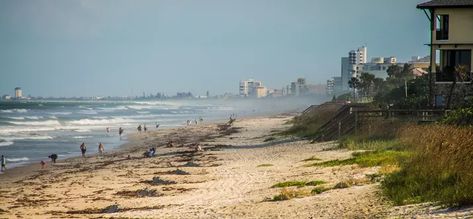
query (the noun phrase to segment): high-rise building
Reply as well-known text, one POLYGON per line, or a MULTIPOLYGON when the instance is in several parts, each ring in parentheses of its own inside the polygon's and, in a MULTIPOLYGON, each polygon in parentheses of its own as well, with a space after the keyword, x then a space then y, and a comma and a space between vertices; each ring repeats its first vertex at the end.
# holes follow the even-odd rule
POLYGON ((387 58, 381 57, 372 57, 371 62, 363 64, 362 72, 365 72, 374 75, 375 77, 380 78, 387 79, 388 75, 387 71, 390 66, 395 65, 399 65, 397 62, 397 58, 393 56, 387 58))
POLYGON ((297 80, 293 82, 290 83, 290 85, 288 85, 288 95, 296 96, 300 96, 307 95, 308 93, 308 86, 305 78, 297 78, 297 80))
POLYGON ((386 58, 384 58, 384 64, 396 64, 397 62, 397 58, 393 56, 386 58))
POLYGON ((339 94, 342 90, 342 81, 341 77, 333 77, 334 83, 334 90, 336 94, 339 94))
POLYGON ((298 78, 296 82, 297 86, 297 88, 298 92, 297 92, 299 96, 304 95, 306 95, 308 91, 307 87, 306 80, 305 78, 298 78))
POLYGON ((266 97, 267 95, 267 89, 263 86, 257 86, 255 92, 256 90, 255 94, 257 98, 259 98, 266 97))
POLYGON ((335 80, 333 79, 329 79, 330 80, 327 80, 326 89, 326 93, 329 97, 330 96, 335 94, 335 80))
POLYGON ((22 91, 20 87, 16 87, 15 90, 15 98, 17 99, 21 99, 22 97, 22 91))
POLYGON ((367 63, 367 47, 363 47, 365 46, 361 47, 356 50, 351 50, 349 53, 349 70, 351 73, 351 77, 357 77, 361 74, 362 66, 363 64, 367 63))
POLYGON ((290 87, 290 94, 293 95, 297 96, 298 95, 298 91, 296 82, 291 82, 290 87))
POLYGON ((388 77, 387 70, 391 65, 399 65, 396 57, 392 56, 386 58, 384 57, 373 57, 370 62, 367 62, 368 57, 367 52, 367 47, 363 46, 355 50, 350 50, 348 58, 348 65, 346 57, 342 57, 342 61, 341 70, 342 68, 341 77, 341 88, 343 92, 349 90, 348 81, 353 77, 359 77, 363 71, 364 72, 372 74, 379 78, 383 78, 383 79, 388 77))
POLYGON ((349 53, 349 58, 350 64, 362 64, 367 63, 367 47, 363 47, 365 46, 361 47, 356 50, 351 50, 349 53))
POLYGON ((9 95, 3 95, 2 98, 4 100, 10 100, 11 98, 11 96, 9 95))
POLYGON ((247 97, 262 97, 263 91, 266 92, 266 88, 263 85, 261 81, 256 81, 252 79, 250 79, 248 80, 240 81, 239 92, 240 96, 247 97))
POLYGON ((348 83, 350 80, 352 76, 352 75, 349 68, 350 68, 350 66, 349 57, 342 57, 341 60, 341 88, 343 91, 347 91, 349 90, 349 86, 348 83))

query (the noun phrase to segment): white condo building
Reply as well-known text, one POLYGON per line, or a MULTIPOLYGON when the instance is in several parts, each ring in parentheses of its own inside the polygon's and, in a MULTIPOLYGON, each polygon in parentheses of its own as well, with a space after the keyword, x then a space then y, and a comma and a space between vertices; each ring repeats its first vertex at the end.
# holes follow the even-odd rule
POLYGON ((383 57, 373 57, 369 63, 365 63, 362 67, 362 72, 365 72, 373 75, 378 78, 382 78, 385 79, 389 76, 388 75, 387 71, 390 66, 394 65, 398 65, 397 60, 397 58, 393 56, 387 58, 383 57))
POLYGON ((351 73, 351 77, 357 77, 361 74, 363 66, 363 64, 367 63, 367 47, 363 46, 364 47, 361 47, 356 50, 351 50, 348 57, 349 63, 349 70, 351 73))
POLYGON ((240 81, 239 92, 240 96, 245 97, 258 97, 256 98, 265 97, 267 94, 267 90, 263 85, 261 81, 258 81, 251 79, 247 80, 240 81))

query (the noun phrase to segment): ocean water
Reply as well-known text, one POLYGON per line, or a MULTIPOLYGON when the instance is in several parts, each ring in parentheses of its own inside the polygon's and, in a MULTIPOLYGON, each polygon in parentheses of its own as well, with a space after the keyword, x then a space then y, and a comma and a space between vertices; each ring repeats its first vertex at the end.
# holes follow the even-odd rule
POLYGON ((156 130, 156 123, 160 124, 159 129, 182 126, 186 126, 186 120, 198 120, 201 116, 205 122, 228 118, 228 116, 235 112, 235 108, 225 104, 218 104, 201 101, 177 102, 163 101, 45 101, 29 101, 25 102, 0 102, 0 155, 6 155, 8 168, 29 163, 37 163, 41 160, 48 160, 48 154, 57 153, 60 159, 80 155, 79 145, 84 141, 88 147, 87 154, 96 154, 99 142, 104 143, 106 152, 115 149, 127 141, 126 134, 137 133, 136 129, 139 124, 145 124, 150 131, 156 130), (120 138, 118 134, 118 127, 124 127, 124 135, 120 138), (110 127, 110 133, 106 132, 106 127, 110 127))
POLYGON ((204 123, 227 120, 232 113, 239 117, 276 114, 291 111, 301 111, 312 104, 321 103, 321 99, 309 97, 302 98, 252 99, 187 100, 177 101, 4 101, 0 101, 0 155, 6 155, 8 168, 31 163, 38 163, 42 160, 49 160, 48 156, 55 152, 62 159, 80 155, 79 145, 83 142, 87 145, 87 154, 97 154, 99 141, 105 144, 105 152, 117 149, 123 144, 127 142, 126 134, 137 133, 137 125, 146 124, 149 131, 184 126, 187 120, 199 120, 202 116, 204 123), (118 127, 124 128, 124 134, 121 138, 118 134, 118 127), (110 133, 106 132, 106 127, 110 127, 110 133), (159 128, 155 129, 156 123, 160 124, 159 128))

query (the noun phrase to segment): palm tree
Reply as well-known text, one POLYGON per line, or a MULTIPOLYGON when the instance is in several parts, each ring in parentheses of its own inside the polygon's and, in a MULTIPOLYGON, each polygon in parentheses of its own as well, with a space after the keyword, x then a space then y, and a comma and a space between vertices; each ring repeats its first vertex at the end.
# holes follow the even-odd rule
POLYGON ((375 78, 376 77, 372 74, 367 73, 363 72, 360 76, 360 87, 365 98, 371 95, 372 88, 373 82, 375 78))
POLYGON ((356 102, 357 97, 356 99, 357 94, 356 96, 357 89, 360 87, 360 80, 356 77, 352 77, 349 81, 348 83, 350 88, 352 88, 353 92, 353 97, 356 102))

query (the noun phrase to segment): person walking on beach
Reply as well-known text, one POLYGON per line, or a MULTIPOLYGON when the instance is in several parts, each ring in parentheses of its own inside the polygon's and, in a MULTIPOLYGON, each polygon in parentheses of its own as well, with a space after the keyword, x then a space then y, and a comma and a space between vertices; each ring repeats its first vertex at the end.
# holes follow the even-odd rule
POLYGON ((155 125, 156 129, 159 128, 160 125, 157 121, 156 123, 156 127, 155 125))
POLYGON ((109 133, 110 132, 110 128, 108 127, 106 127, 106 132, 109 133))
POLYGON ((80 145, 81 154, 82 152, 82 157, 84 157, 85 159, 86 147, 86 146, 84 142, 80 145))
POLYGON ((124 131, 125 130, 121 127, 119 127, 119 134, 120 138, 121 136, 124 131))
POLYGON ((147 132, 147 128, 145 123, 143 127, 145 134, 147 132))
POLYGON ((98 151, 101 157, 103 155, 104 149, 104 145, 100 142, 98 146, 98 151))
POLYGON ((137 128, 138 132, 141 133, 142 129, 141 123, 137 128))
POLYGON ((41 169, 44 169, 46 165, 46 161, 45 163, 42 159, 40 163, 41 165, 41 169))
POLYGON ((2 155, 1 158, 0 163, 1 161, 1 167, 0 172, 5 172, 6 168, 6 159, 4 155, 2 155))

